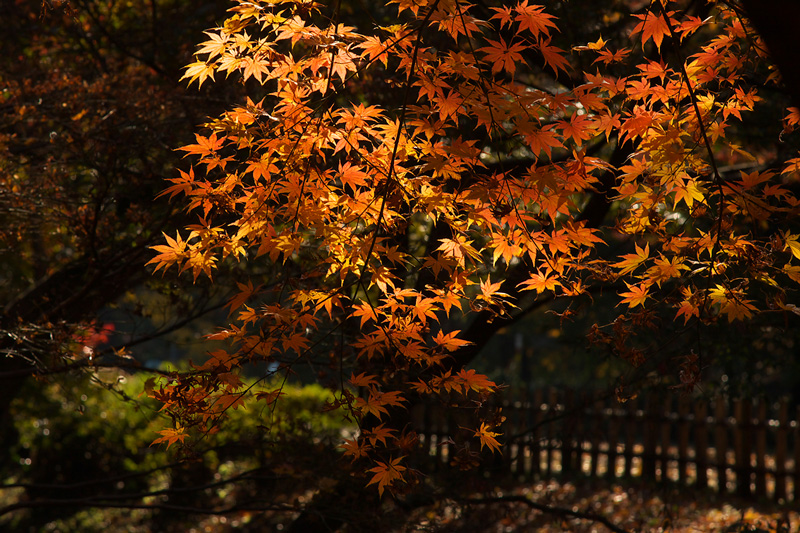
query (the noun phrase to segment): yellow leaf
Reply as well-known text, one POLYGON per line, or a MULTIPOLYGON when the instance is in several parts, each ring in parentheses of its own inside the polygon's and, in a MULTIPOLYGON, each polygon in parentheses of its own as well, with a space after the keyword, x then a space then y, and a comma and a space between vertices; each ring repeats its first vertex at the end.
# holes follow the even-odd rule
POLYGON ((206 78, 210 78, 214 81, 215 64, 209 64, 203 61, 198 61, 187 66, 187 70, 181 78, 181 80, 189 78, 189 86, 193 81, 198 80, 198 88, 201 87, 206 78))
POLYGON ((689 183, 683 187, 676 187, 675 206, 682 200, 689 208, 693 207, 695 201, 700 202, 704 201, 705 197, 704 195, 705 191, 702 187, 698 186, 695 181, 689 181, 689 183))
POLYGON ((798 243, 798 235, 786 234, 785 239, 786 243, 784 249, 789 248, 794 257, 800 259, 800 243, 798 243))

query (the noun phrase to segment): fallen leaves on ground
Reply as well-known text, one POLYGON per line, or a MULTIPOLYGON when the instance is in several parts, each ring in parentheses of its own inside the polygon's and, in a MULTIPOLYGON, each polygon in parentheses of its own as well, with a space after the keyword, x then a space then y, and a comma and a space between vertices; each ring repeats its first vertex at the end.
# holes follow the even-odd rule
MULTIPOLYGON (((549 481, 503 489, 497 488, 489 492, 473 495, 472 499, 523 496, 536 503, 583 513, 603 516, 616 526, 627 531, 647 533, 676 532, 698 533, 711 532, 740 533, 778 533, 800 530, 800 513, 773 503, 746 502, 731 496, 721 498, 710 493, 675 487, 623 487, 619 485, 578 485, 549 481)), ((519 502, 482 504, 470 503, 466 505, 451 502, 446 509, 426 509, 419 514, 413 526, 404 531, 421 531, 487 533, 507 533, 523 531, 534 531, 543 533, 570 532, 581 533, 608 532, 609 528, 595 521, 565 517, 533 509, 519 502)))

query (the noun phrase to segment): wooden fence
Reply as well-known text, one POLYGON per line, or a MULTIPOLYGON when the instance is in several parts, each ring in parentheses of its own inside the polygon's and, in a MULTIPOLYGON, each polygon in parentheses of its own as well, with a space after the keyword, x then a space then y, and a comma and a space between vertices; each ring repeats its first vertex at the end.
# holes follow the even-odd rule
MULTIPOLYGON (((533 393, 502 405, 506 420, 498 431, 502 432, 503 456, 495 458, 495 465, 521 479, 539 479, 558 475, 614 479, 631 477, 733 493, 744 497, 771 498, 779 502, 800 501, 800 407, 790 408, 787 402, 768 403, 763 401, 716 399, 694 399, 669 390, 620 403, 615 398, 589 399, 568 391, 549 390, 533 393)), ((431 404, 417 407, 413 418, 423 443, 440 464, 449 463, 453 453, 452 438, 461 428, 473 426, 458 409, 431 404)))

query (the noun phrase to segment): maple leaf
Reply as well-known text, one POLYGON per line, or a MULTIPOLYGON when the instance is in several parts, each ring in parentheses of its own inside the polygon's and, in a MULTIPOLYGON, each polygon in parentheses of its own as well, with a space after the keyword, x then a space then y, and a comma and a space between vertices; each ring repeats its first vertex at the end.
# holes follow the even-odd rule
POLYGON ((179 233, 176 232, 176 238, 172 240, 166 233, 162 233, 168 245, 155 245, 150 248, 162 253, 149 260, 146 264, 155 264, 154 273, 163 268, 165 271, 170 264, 175 263, 179 265, 181 260, 185 257, 184 253, 188 244, 183 241, 179 233))
POLYGON ((501 22, 501 28, 512 24, 514 15, 512 7, 508 6, 497 8, 499 7, 490 7, 490 9, 497 12, 489 19, 499 19, 501 22))
MULTIPOLYGON (((660 47, 665 36, 669 36, 669 27, 663 15, 649 11, 643 14, 634 14, 632 15, 642 21, 633 28, 632 35, 642 33, 642 48, 652 38, 660 53, 660 47)), ((671 16, 674 12, 669 12, 667 16, 671 16)))
POLYGON ((375 379, 377 376, 373 374, 367 374, 363 372, 355 376, 354 373, 349 380, 351 384, 357 387, 368 387, 375 386, 378 384, 375 379))
POLYGON ((375 310, 372 306, 367 303, 362 303, 354 306, 353 317, 361 317, 360 327, 363 328, 366 323, 371 320, 374 321, 378 321, 378 317, 375 310))
POLYGON ((282 343, 285 350, 291 350, 298 354, 302 354, 308 349, 309 343, 309 339, 302 333, 296 333, 286 338, 282 338, 282 343))
POLYGON ((519 25, 519 31, 529 30, 535 38, 540 34, 549 35, 549 28, 557 29, 556 25, 553 21, 555 17, 544 12, 545 7, 536 5, 529 5, 527 0, 518 3, 514 9, 517 13, 514 19, 519 25))
POLYGON ((422 298, 419 295, 413 309, 414 314, 418 317, 423 324, 428 322, 428 318, 438 322, 437 312, 439 309, 436 305, 438 299, 432 298, 422 298))
POLYGON ((465 267, 465 259, 468 257, 478 261, 480 260, 480 254, 472 245, 473 241, 469 241, 462 235, 458 235, 455 240, 449 239, 441 239, 440 241, 442 244, 436 249, 443 252, 445 256, 455 259, 461 267, 465 267))
POLYGON ((221 149, 226 138, 225 136, 218 138, 216 133, 211 134, 208 138, 198 134, 195 134, 197 144, 187 145, 178 149, 188 152, 187 155, 192 154, 198 155, 202 157, 211 155, 221 149))
POLYGON ((503 281, 492 283, 489 275, 486 280, 480 282, 481 294, 479 297, 489 303, 495 303, 499 301, 497 299, 509 297, 508 293, 498 292, 503 283, 503 281))
POLYGON ((594 134, 592 130, 593 121, 585 114, 574 113, 571 117, 569 121, 559 121, 558 123, 562 128, 564 138, 572 138, 579 148, 582 144, 582 140, 587 140, 592 138, 594 134))
POLYGON ((786 110, 789 111, 783 122, 785 122, 784 133, 789 133, 800 127, 800 108, 796 107, 790 107, 786 110))
POLYGON ((623 143, 629 140, 633 140, 644 135, 649 130, 653 123, 655 118, 655 114, 642 106, 636 105, 633 110, 630 117, 624 120, 620 128, 621 138, 623 143))
POLYGON ((685 186, 679 186, 675 188, 675 198, 674 203, 677 207, 678 202, 682 201, 690 208, 692 208, 695 202, 704 202, 706 190, 699 185, 698 185, 695 180, 689 179, 685 186))
POLYGON ((440 120, 445 121, 449 117, 456 118, 463 103, 463 99, 457 91, 449 91, 446 97, 436 97, 433 99, 439 112, 440 120))
POLYGON ((654 259, 654 266, 647 270, 647 274, 650 281, 656 283, 660 288, 662 283, 662 282, 672 278, 676 278, 681 276, 681 270, 689 270, 689 267, 685 266, 680 258, 674 257, 669 260, 663 257, 654 259))
POLYGON ((743 171, 740 171, 740 182, 743 188, 746 189, 753 188, 761 183, 768 181, 775 176, 775 173, 770 171, 762 172, 755 171, 749 174, 743 171))
POLYGON ((644 306, 644 302, 648 298, 649 288, 648 286, 644 284, 633 285, 625 283, 630 290, 629 292, 623 292, 619 295, 625 297, 618 305, 625 303, 627 303, 631 309, 639 305, 644 306))
POLYGON ((178 425, 176 428, 157 431, 162 436, 154 440, 151 444, 151 446, 165 442, 167 443, 167 449, 176 442, 184 443, 185 439, 189 435, 185 433, 185 428, 178 425))
POLYGON ((353 165, 349 162, 339 163, 338 176, 343 185, 350 187, 351 190, 355 192, 359 186, 368 186, 367 178, 369 178, 369 174, 363 171, 361 167, 353 165))
POLYGON ((262 77, 265 73, 269 73, 270 68, 269 66, 269 62, 263 59, 254 57, 244 57, 241 63, 244 67, 242 71, 243 80, 245 81, 251 77, 255 78, 260 83, 264 83, 262 77))
POLYGON ((555 46, 550 46, 551 39, 547 38, 539 41, 535 46, 540 52, 545 60, 545 64, 553 70, 557 77, 559 70, 563 70, 567 74, 571 68, 569 62, 564 56, 564 50, 555 46))
POLYGON ((694 316, 699 318, 700 314, 700 309, 689 299, 682 302, 676 314, 675 319, 683 315, 685 323, 686 324, 690 318, 694 316))
POLYGON ((502 434, 496 432, 490 431, 492 427, 483 422, 482 422, 479 428, 474 432, 474 436, 479 438, 481 451, 484 447, 488 447, 493 452, 500 452, 500 443, 494 438, 502 434))
POLYGON ((214 82, 214 74, 216 70, 216 65, 213 63, 208 63, 205 61, 197 61, 186 67, 186 71, 180 79, 184 79, 189 78, 189 85, 196 80, 198 81, 198 88, 202 87, 204 81, 209 78, 214 82))
POLYGON ((369 445, 362 443, 357 439, 346 439, 339 447, 342 449, 345 456, 352 455, 352 461, 354 462, 359 459, 368 457, 372 449, 369 445))
POLYGON ((275 403, 279 398, 285 394, 282 390, 275 390, 274 391, 262 392, 256 393, 256 399, 265 401, 269 405, 275 403))
POLYGON ((531 278, 522 282, 518 285, 522 291, 529 290, 536 290, 538 294, 547 291, 547 290, 554 291, 556 287, 562 284, 554 277, 550 277, 550 273, 544 274, 538 272, 531 274, 531 278))
POLYGON ((220 407, 223 412, 231 408, 235 410, 245 405, 244 400, 244 394, 236 393, 238 394, 224 394, 220 396, 216 399, 216 404, 220 407))
POLYGON ((367 486, 377 483, 378 485, 379 496, 382 496, 384 489, 396 481, 403 481, 403 472, 407 469, 400 464, 402 460, 405 456, 401 456, 395 459, 391 459, 387 462, 376 461, 377 467, 366 470, 375 474, 367 484, 367 486))
POLYGON ((452 352, 464 346, 473 344, 472 342, 456 338, 457 334, 461 332, 457 330, 447 334, 445 334, 440 330, 433 338, 434 342, 438 345, 444 348, 447 352, 452 352))
POLYGON ((249 279, 247 283, 237 283, 240 292, 235 296, 229 300, 228 305, 229 310, 229 315, 233 313, 233 311, 239 308, 261 288, 259 287, 254 287, 252 281, 249 279))
POLYGON ((377 60, 383 63, 384 67, 388 66, 390 44, 385 42, 376 36, 365 36, 364 41, 355 45, 363 50, 362 58, 365 54, 370 62, 377 60))
POLYGON ((496 384, 490 380, 489 380, 487 376, 478 373, 472 369, 461 369, 455 376, 462 381, 465 391, 472 390, 478 392, 486 391, 490 392, 496 390, 496 384))
POLYGON ((557 132, 552 130, 557 124, 548 124, 542 128, 534 130, 527 128, 523 130, 523 135, 532 153, 538 158, 543 151, 549 159, 552 156, 551 152, 552 148, 559 148, 563 147, 563 143, 558 139, 557 132))
POLYGON ((206 31, 205 34, 211 39, 197 45, 200 47, 194 55, 207 55, 207 59, 211 59, 224 53, 227 44, 230 38, 230 36, 224 32, 217 33, 206 31))
POLYGON ((681 33, 681 40, 695 32, 705 24, 712 20, 712 16, 705 19, 701 19, 695 16, 687 16, 684 20, 680 21, 676 28, 677 32, 681 33))
POLYGON ((725 314, 730 322, 751 317, 756 308, 752 305, 752 301, 744 298, 744 292, 739 289, 729 289, 718 283, 715 287, 709 290, 709 296, 712 301, 719 305, 720 313, 725 314))
POLYGON ((800 259, 800 242, 798 242, 798 238, 800 238, 800 236, 793 234, 786 233, 784 237, 785 245, 783 250, 789 249, 794 257, 800 259))
POLYGON ((385 293, 389 291, 389 289, 394 289, 395 285, 394 281, 395 277, 393 273, 385 266, 381 265, 374 270, 370 279, 370 286, 377 285, 380 290, 385 293))
POLYGON ((389 414, 385 406, 393 406, 402 407, 402 404, 405 400, 399 392, 393 391, 382 392, 375 390, 371 390, 369 396, 365 399, 360 397, 356 399, 355 408, 364 413, 368 413, 373 415, 380 420, 382 416, 389 414))
POLYGON ((728 300, 721 308, 721 312, 727 316, 729 322, 751 318, 753 314, 753 312, 757 310, 750 300, 741 299, 737 298, 737 299, 728 300))
POLYGON ((191 166, 188 173, 179 169, 180 178, 169 178, 168 181, 176 184, 159 193, 158 198, 169 193, 169 199, 172 200, 174 196, 180 193, 186 195, 190 194, 193 190, 192 183, 194 180, 194 170, 191 166))
POLYGON ((395 430, 385 427, 385 424, 381 424, 373 429, 363 431, 363 436, 373 447, 378 443, 382 443, 385 447, 387 438, 394 438, 393 434, 397 432, 395 430))
POLYGON ((523 62, 522 56, 519 52, 523 51, 526 47, 525 43, 507 44, 501 36, 499 41, 494 41, 488 38, 487 42, 491 45, 477 50, 486 53, 486 60, 492 63, 492 73, 495 74, 503 70, 512 75, 516 72, 516 61, 523 62))
POLYGON ((461 309, 462 301, 460 296, 455 291, 450 291, 438 290, 436 299, 442 306, 448 318, 453 307, 461 309))
POLYGON ((646 247, 642 248, 637 244, 635 244, 635 254, 627 254, 622 256, 624 260, 614 264, 612 266, 620 269, 619 275, 624 275, 633 272, 640 265, 649 258, 649 243, 646 243, 646 247))

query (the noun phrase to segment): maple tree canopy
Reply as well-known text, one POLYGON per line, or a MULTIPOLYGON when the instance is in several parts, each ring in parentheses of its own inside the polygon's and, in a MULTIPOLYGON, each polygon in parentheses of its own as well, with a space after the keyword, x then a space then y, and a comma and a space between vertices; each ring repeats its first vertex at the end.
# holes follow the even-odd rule
MULTIPOLYGON (((325 369, 336 398, 331 406, 358 424, 360 431, 342 444, 343 454, 357 463, 378 492, 406 490, 418 478, 408 458, 418 442, 403 413, 413 403, 428 400, 474 408, 477 413, 457 444, 456 463, 471 466, 482 450, 498 451, 500 414, 481 409, 498 385, 467 366, 491 333, 535 307, 552 301, 587 302, 598 293, 617 294, 616 321, 594 326, 588 340, 638 366, 659 349, 659 335, 670 335, 681 354, 680 381, 689 391, 699 380, 705 352, 691 341, 707 326, 800 314, 795 304, 800 275, 800 235, 796 228, 799 157, 784 145, 748 151, 735 132, 763 102, 761 92, 781 81, 761 41, 737 7, 722 3, 651 1, 623 20, 605 21, 628 28, 592 42, 564 44, 555 15, 527 0, 496 6, 452 0, 391 0, 392 23, 357 28, 346 25, 338 2, 239 0, 222 25, 207 31, 183 77, 191 84, 240 83, 249 96, 209 122, 183 150, 188 161, 163 194, 184 203, 196 221, 155 247, 155 272, 176 268, 194 278, 212 278, 222 261, 283 265, 278 277, 243 279, 229 305, 231 323, 209 337, 231 343, 191 371, 163 380, 150 389, 177 421, 156 442, 187 443, 192 432, 215 431, 226 411, 257 403, 279 403, 281 390, 265 379, 245 385, 240 370, 264 362, 273 374, 287 376, 306 363, 325 369)), ((785 140, 800 124, 800 110, 783 110, 785 140)))

